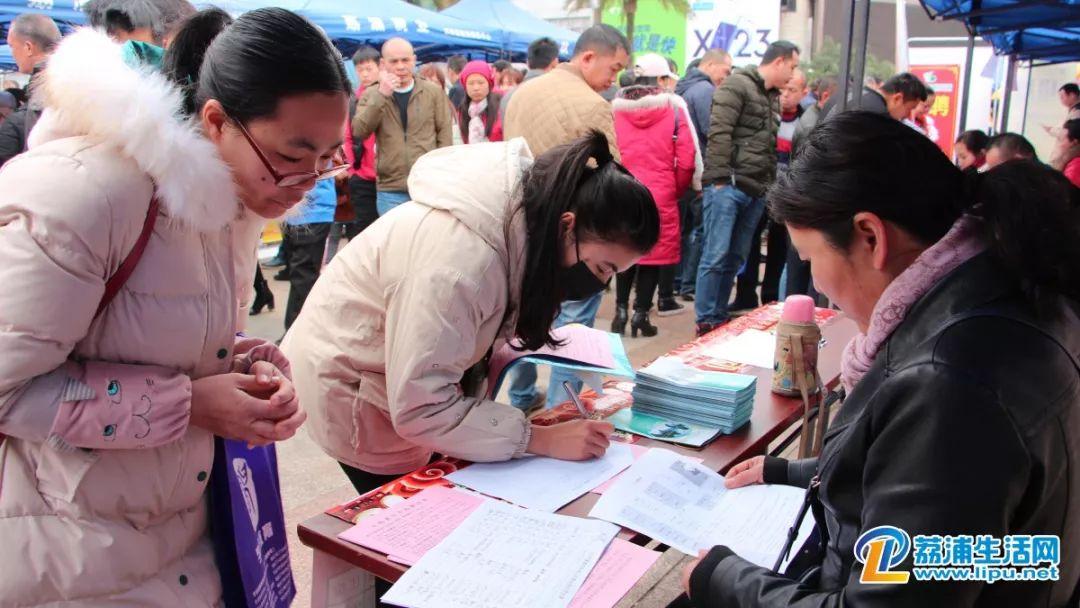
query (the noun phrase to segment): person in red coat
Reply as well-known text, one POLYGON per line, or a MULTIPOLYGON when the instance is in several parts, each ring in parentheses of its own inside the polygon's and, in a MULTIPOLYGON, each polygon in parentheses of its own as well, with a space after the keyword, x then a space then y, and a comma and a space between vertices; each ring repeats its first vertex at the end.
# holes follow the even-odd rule
POLYGON ((459 80, 466 93, 459 105, 455 108, 463 143, 497 142, 503 140, 502 125, 499 109, 501 105, 501 95, 493 91, 494 84, 493 71, 490 65, 483 61, 472 61, 467 64, 460 75, 459 80))
POLYGON ((630 320, 632 337, 640 331, 647 338, 656 335, 658 329, 650 323, 649 314, 654 294, 659 286, 658 315, 665 316, 682 312, 684 307, 676 302, 673 291, 674 272, 680 259, 681 239, 678 200, 691 185, 699 190, 703 165, 694 127, 683 98, 663 91, 662 82, 674 78, 665 59, 654 53, 639 57, 635 67, 635 85, 622 89, 613 103, 613 109, 617 144, 625 167, 646 186, 655 199, 661 220, 660 238, 654 248, 633 267, 617 276, 617 306, 612 331, 621 335, 625 331, 631 287, 636 277, 637 285, 633 316, 630 320))

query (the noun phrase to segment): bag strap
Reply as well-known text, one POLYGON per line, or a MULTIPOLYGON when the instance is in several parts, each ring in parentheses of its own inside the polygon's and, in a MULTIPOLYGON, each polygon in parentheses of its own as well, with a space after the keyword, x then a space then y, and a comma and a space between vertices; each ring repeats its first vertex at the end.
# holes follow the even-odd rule
POLYGON ((150 202, 141 232, 134 246, 117 270, 106 282, 104 292, 93 318, 97 319, 112 301, 129 278, 140 260, 155 226, 159 207, 159 198, 155 195, 150 202))
MULTIPOLYGON (((156 195, 151 199, 142 230, 135 244, 114 274, 107 280, 104 293, 93 318, 96 320, 118 293, 131 275, 141 258, 155 225, 159 207, 159 201, 156 195)), ((2 445, 6 436, 0 432, 0 445, 2 445)))

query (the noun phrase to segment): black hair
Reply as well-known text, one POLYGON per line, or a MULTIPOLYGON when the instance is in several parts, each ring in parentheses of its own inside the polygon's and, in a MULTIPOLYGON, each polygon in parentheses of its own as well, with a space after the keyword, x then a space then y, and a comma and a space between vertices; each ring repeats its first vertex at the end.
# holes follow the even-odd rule
POLYGON ((527 51, 527 65, 529 69, 540 70, 548 67, 559 57, 560 45, 552 39, 547 37, 542 37, 532 41, 529 45, 527 51))
POLYGON ((26 90, 23 88, 9 88, 4 90, 11 94, 15 98, 18 109, 25 105, 28 101, 28 96, 26 90))
POLYGON ((678 74, 677 63, 673 59, 669 58, 665 58, 667 62, 670 72, 674 74, 678 74))
POLYGON ((1006 159, 1020 158, 1027 160, 1037 160, 1037 155, 1033 146, 1026 138, 1019 134, 1011 132, 1006 132, 991 137, 987 145, 987 150, 994 148, 999 148, 1006 159))
POLYGON ((1059 88, 1059 91, 1062 91, 1070 95, 1080 95, 1080 87, 1075 83, 1066 83, 1059 88))
POLYGON ((637 76, 634 81, 632 85, 638 86, 655 87, 659 86, 659 78, 654 76, 637 76))
POLYGON ((501 59, 495 61, 492 65, 495 71, 500 73, 508 69, 513 67, 511 62, 505 59, 501 59))
POLYGON ((798 46, 791 42, 786 40, 778 40, 768 45, 759 65, 768 65, 781 58, 786 59, 790 59, 796 54, 801 52, 798 46))
POLYGON ((1080 141, 1080 119, 1071 119, 1064 123, 1063 127, 1069 140, 1076 141, 1080 141))
MULTIPOLYGON (((499 111, 501 104, 502 96, 494 91, 492 87, 489 91, 487 98, 487 106, 484 112, 485 126, 485 136, 490 137, 493 129, 498 120, 499 111)), ((469 143, 469 107, 472 101, 466 92, 463 96, 457 107, 459 129, 464 143, 469 143)))
POLYGON ((854 215, 868 211, 899 226, 926 247, 940 240, 963 213, 981 217, 982 234, 990 253, 1040 313, 1050 313, 1055 294, 1080 299, 1080 216, 1080 192, 1061 175, 1046 166, 1028 161, 1007 162, 985 173, 961 172, 929 139, 890 117, 863 111, 841 113, 813 130, 786 172, 780 174, 768 194, 770 214, 775 221, 822 232, 830 244, 844 251, 851 245, 854 215))
POLYGON ((186 0, 90 0, 84 7, 91 27, 102 29, 112 37, 120 33, 129 33, 137 29, 149 28, 155 41, 160 44, 165 37, 173 32, 185 20, 196 12, 195 7, 186 0))
POLYGON ((632 70, 624 70, 620 75, 618 81, 618 86, 621 88, 629 87, 634 85, 636 81, 636 76, 632 70))
POLYGON ((905 72, 892 76, 881 85, 881 89, 887 94, 891 94, 902 93, 904 101, 910 101, 914 100, 925 101, 927 98, 926 87, 921 80, 911 73, 905 72))
POLYGON ((564 298, 562 254, 565 241, 561 217, 566 211, 575 213, 575 238, 619 243, 643 254, 649 251, 659 238, 660 220, 656 204, 649 190, 612 157, 607 139, 600 131, 592 130, 587 135, 572 142, 550 149, 537 158, 520 185, 520 209, 524 214, 528 238, 516 333, 522 349, 533 350, 546 345, 558 345, 549 332, 564 298))
POLYGON ((600 24, 589 27, 581 34, 575 43, 574 56, 579 56, 587 51, 593 51, 601 55, 610 55, 616 53, 619 48, 623 49, 627 54, 631 53, 630 43, 624 34, 617 29, 607 24, 600 24))
POLYGON ((362 45, 352 54, 352 61, 354 65, 359 65, 366 62, 378 62, 381 58, 381 54, 379 50, 369 45, 362 45))
POLYGON ((448 58, 447 63, 447 68, 458 74, 460 74, 464 69, 468 62, 467 58, 463 55, 457 54, 448 58))
POLYGON ((343 93, 348 96, 352 91, 339 54, 322 31, 305 18, 283 8, 262 8, 246 12, 233 22, 230 16, 220 9, 210 8, 199 12, 189 18, 177 33, 164 57, 163 73, 184 90, 184 112, 195 115, 210 98, 219 101, 230 118, 242 122, 274 115, 281 97, 308 92, 343 93))
POLYGON ((984 154, 988 146, 990 139, 988 135, 981 130, 969 130, 964 132, 957 138, 956 142, 961 143, 973 154, 984 154))

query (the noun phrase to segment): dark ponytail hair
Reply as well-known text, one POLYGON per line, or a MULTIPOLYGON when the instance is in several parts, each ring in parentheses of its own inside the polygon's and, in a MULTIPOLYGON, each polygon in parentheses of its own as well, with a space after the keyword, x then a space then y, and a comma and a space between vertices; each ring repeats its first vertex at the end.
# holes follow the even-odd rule
POLYGON ((774 221, 820 231, 833 246, 846 251, 853 236, 853 217, 860 212, 871 212, 905 230, 926 247, 941 239, 962 213, 981 217, 988 250, 1040 314, 1049 314, 1054 308, 1053 300, 1058 294, 1080 301, 1080 203, 1080 192, 1058 173, 1039 163, 1022 160, 1007 162, 985 173, 962 172, 927 138, 890 117, 855 111, 842 114, 814 128, 786 173, 782 173, 768 193, 769 209, 774 221))
POLYGON ((564 212, 574 212, 576 235, 583 241, 602 241, 619 243, 643 254, 652 249, 659 237, 660 223, 657 207, 649 190, 613 159, 606 136, 594 129, 586 136, 541 154, 523 179, 521 186, 521 209, 524 213, 527 233, 526 266, 521 288, 520 308, 516 328, 523 349, 530 350, 557 343, 549 333, 564 298, 562 257, 564 243, 561 217, 564 212))
POLYGON ((210 8, 192 15, 177 32, 164 58, 163 70, 167 77, 182 88, 184 95, 184 112, 195 115, 209 99, 218 99, 230 117, 243 122, 273 115, 281 98, 289 95, 313 92, 350 94, 351 88, 343 67, 340 54, 322 32, 305 18, 283 8, 262 8, 247 12, 234 21, 222 9, 210 8))

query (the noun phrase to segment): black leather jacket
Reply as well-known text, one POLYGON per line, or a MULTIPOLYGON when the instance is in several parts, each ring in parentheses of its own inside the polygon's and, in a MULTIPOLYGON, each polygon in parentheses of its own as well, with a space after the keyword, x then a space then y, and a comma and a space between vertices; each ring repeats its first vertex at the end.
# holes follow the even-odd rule
MULTIPOLYGON (((1056 320, 1038 319, 986 253, 959 267, 916 304, 882 349, 871 369, 846 399, 827 434, 818 462, 794 461, 787 468, 792 483, 805 485, 814 468, 819 476, 817 527, 827 532, 827 544, 820 558, 820 577, 804 585, 747 562, 724 547, 715 548, 692 574, 691 598, 697 606, 753 606, 992 607, 1010 608, 1079 606, 1080 589, 1080 305, 1060 298, 1056 320), (863 565, 854 558, 854 546, 861 532, 883 525, 897 526, 910 534, 970 535, 1051 534, 1061 537, 1060 579, 1056 582, 919 582, 914 578, 901 585, 867 585, 858 581, 863 565)), ((896 570, 911 570, 912 553, 896 570)))

